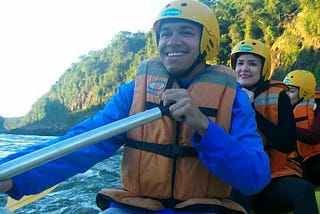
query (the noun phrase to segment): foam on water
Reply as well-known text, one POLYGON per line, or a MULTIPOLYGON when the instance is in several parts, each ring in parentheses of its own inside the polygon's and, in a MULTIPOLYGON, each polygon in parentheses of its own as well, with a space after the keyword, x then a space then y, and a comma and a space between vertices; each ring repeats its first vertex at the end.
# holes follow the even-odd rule
MULTIPOLYGON (((95 165, 85 173, 79 174, 62 183, 52 192, 43 198, 12 213, 15 214, 21 214, 34 213, 41 214, 45 213, 62 214, 60 213, 69 214, 83 213, 90 214, 99 213, 100 209, 96 207, 95 198, 98 191, 103 188, 116 187, 120 185, 120 161, 122 153, 120 153, 112 157, 95 165)), ((50 136, 39 136, 17 135, 10 135, 0 134, 0 159, 14 152, 44 141, 54 138, 50 136)), ((3 194, 0 194, 0 213, 5 214, 9 214, 5 207, 7 195, 3 194)))

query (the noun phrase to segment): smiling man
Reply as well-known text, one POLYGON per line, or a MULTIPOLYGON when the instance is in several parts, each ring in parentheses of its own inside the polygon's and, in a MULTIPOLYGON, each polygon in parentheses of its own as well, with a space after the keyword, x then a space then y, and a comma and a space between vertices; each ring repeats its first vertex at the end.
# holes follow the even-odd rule
MULTIPOLYGON (((115 154, 121 146, 125 145, 121 168, 122 187, 112 189, 102 189, 97 196, 97 203, 104 213, 215 213, 245 213, 243 207, 228 199, 232 186, 245 194, 255 194, 268 184, 270 180, 269 160, 263 149, 261 138, 256 131, 257 128, 252 107, 246 94, 241 88, 232 72, 228 67, 220 65, 213 66, 209 64, 218 53, 220 35, 218 23, 212 9, 200 2, 191 0, 177 0, 165 6, 154 23, 159 53, 159 57, 151 58, 140 63, 134 80, 121 86, 118 92, 108 102, 103 109, 95 114, 93 118, 85 120, 71 129, 66 135, 42 145, 28 149, 28 152, 56 142, 144 111, 154 107, 165 109, 169 105, 169 110, 164 112, 164 116, 160 119, 67 155, 14 177, 8 181, 0 182, 0 190, 5 191, 12 197, 19 199, 24 195, 37 193, 78 173, 83 172, 98 162, 115 154)), ((22 151, 0 161, 5 162, 26 152, 22 151)))

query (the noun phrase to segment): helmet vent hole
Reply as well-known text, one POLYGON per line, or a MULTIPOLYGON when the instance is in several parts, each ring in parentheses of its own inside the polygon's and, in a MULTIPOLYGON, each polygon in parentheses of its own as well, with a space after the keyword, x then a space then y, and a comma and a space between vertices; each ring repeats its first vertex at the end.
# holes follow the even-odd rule
POLYGON ((254 42, 251 44, 256 45, 256 43, 254 42))
POLYGON ((211 49, 208 45, 206 46, 209 53, 211 51, 211 49))
POLYGON ((212 48, 214 47, 214 45, 211 39, 209 39, 209 43, 212 48))

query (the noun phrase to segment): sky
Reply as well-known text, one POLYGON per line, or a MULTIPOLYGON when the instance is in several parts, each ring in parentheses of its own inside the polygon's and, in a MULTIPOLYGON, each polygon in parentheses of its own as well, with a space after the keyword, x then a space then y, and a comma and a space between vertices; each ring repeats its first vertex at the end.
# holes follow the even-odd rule
POLYGON ((40 97, 45 94, 71 64, 79 61, 79 56, 86 55, 93 50, 99 50, 107 47, 116 34, 122 31, 139 32, 146 32, 152 29, 153 22, 162 8, 172 0, 48 0, 8 0, 0 2, 0 101, 0 117, 16 117, 25 115, 40 97))

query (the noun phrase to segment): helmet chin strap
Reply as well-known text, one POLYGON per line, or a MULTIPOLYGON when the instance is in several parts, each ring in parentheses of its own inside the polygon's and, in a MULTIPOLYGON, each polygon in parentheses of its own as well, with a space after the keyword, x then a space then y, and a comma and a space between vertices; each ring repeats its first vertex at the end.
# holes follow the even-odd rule
POLYGON ((255 84, 249 87, 246 87, 246 89, 251 90, 259 86, 262 81, 263 83, 263 79, 261 77, 258 82, 255 84))
POLYGON ((186 77, 188 77, 190 74, 195 68, 197 66, 202 62, 203 62, 206 56, 207 55, 205 51, 201 54, 199 54, 197 58, 189 68, 185 71, 181 73, 177 74, 171 74, 174 78, 178 79, 186 77))

